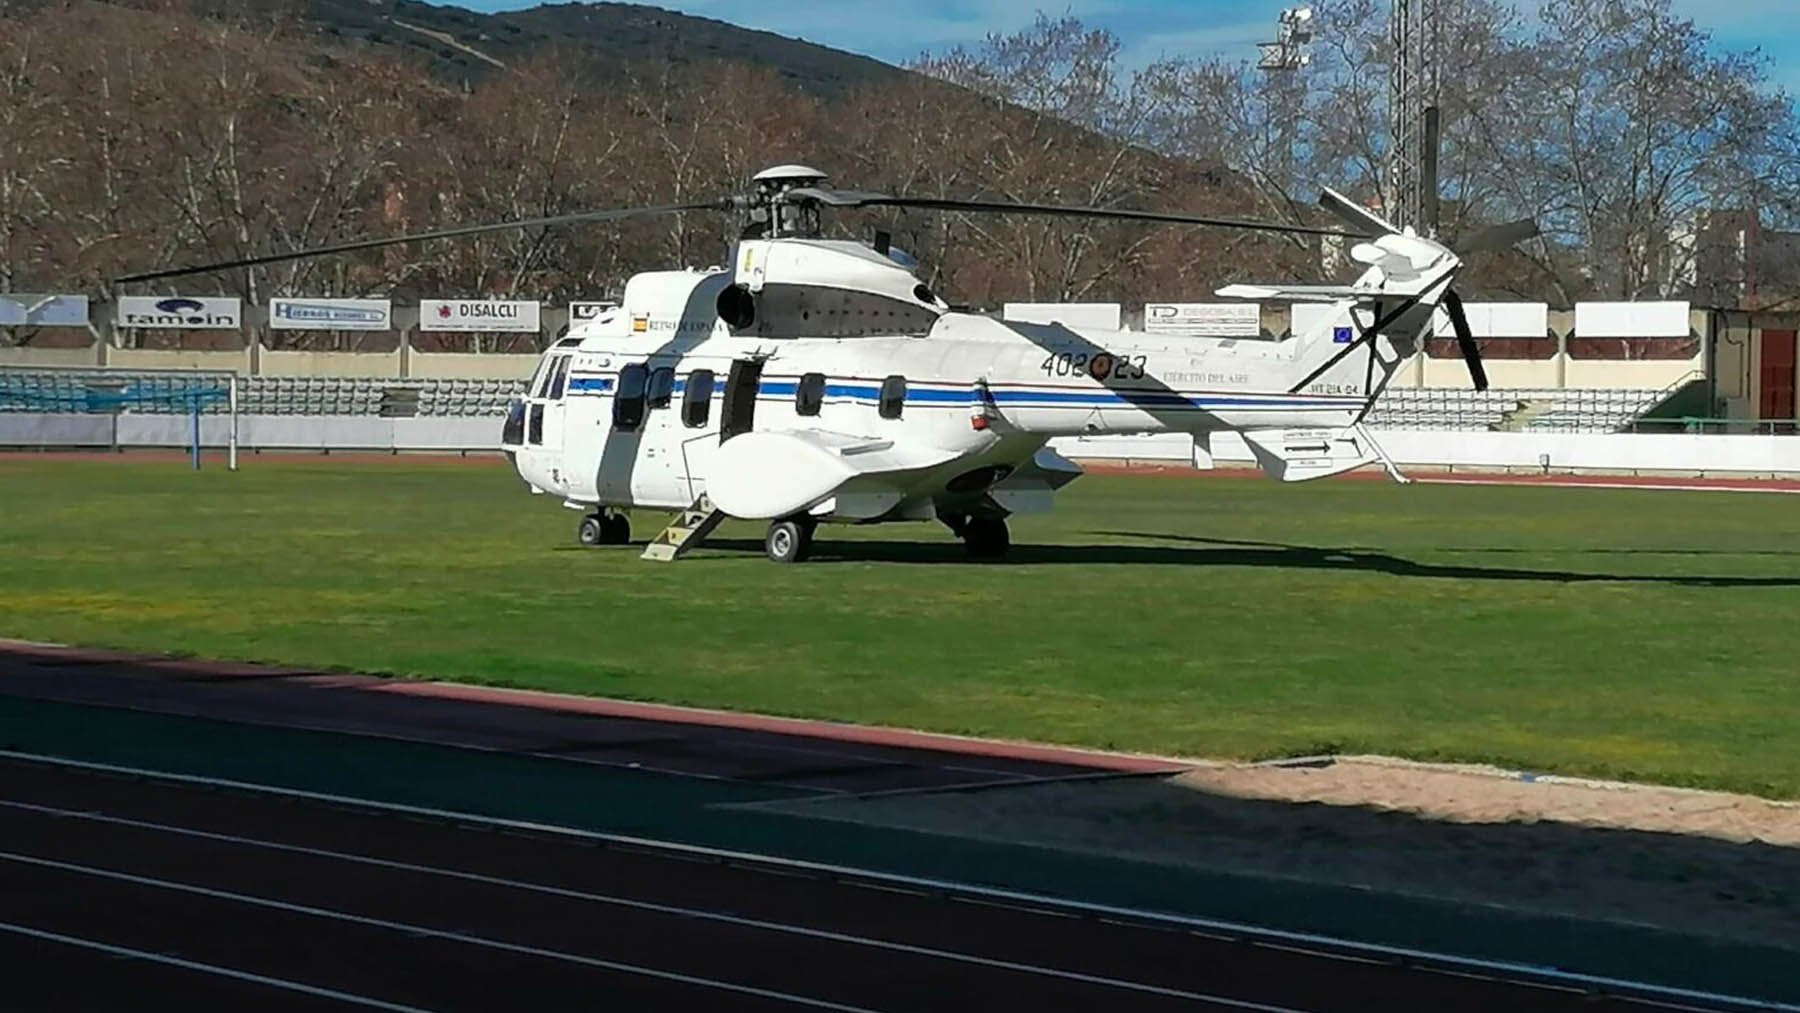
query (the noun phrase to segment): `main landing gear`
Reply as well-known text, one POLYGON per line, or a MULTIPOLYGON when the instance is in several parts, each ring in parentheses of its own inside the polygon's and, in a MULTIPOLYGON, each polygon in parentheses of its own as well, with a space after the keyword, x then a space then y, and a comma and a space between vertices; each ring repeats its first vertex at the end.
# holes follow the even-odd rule
POLYGON ((584 517, 578 527, 578 542, 584 546, 617 545, 629 544, 630 539, 630 526, 628 518, 622 513, 596 513, 584 517))
POLYGON ((795 563, 804 561, 810 554, 814 533, 818 522, 805 516, 772 521, 765 535, 765 551, 769 559, 778 563, 795 563))
POLYGON ((1010 536, 1008 526, 1003 516, 989 515, 940 515, 940 520, 959 538, 964 542, 968 556, 973 559, 1002 559, 1010 549, 1010 536))

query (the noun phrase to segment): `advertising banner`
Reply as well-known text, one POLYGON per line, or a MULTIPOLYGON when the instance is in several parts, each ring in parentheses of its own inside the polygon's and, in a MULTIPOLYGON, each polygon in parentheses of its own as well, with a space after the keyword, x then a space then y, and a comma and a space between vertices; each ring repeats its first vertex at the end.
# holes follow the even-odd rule
POLYGON ((270 301, 270 328, 288 330, 324 330, 385 331, 393 328, 391 302, 384 299, 313 298, 278 298, 270 301))
POLYGON ((1260 306, 1254 303, 1177 303, 1173 304, 1144 304, 1144 328, 1145 332, 1210 337, 1257 337, 1261 335, 1260 306))
POLYGON ((59 295, 8 293, 0 293, 0 326, 67 327, 87 327, 89 315, 89 301, 86 295, 59 295))
POLYGON ((462 300, 423 299, 420 306, 420 330, 439 332, 520 332, 533 333, 540 330, 540 304, 536 301, 508 300, 462 300))
POLYGON ((609 301, 575 301, 568 304, 569 320, 571 326, 597 319, 606 312, 617 308, 617 303, 609 301))
MULTIPOLYGON (((1465 317, 1469 323, 1472 336, 1479 338, 1543 339, 1548 338, 1548 305, 1544 303, 1490 303, 1470 302, 1464 304, 1465 317)), ((1433 324, 1433 335, 1440 338, 1455 337, 1455 331, 1446 312, 1440 308, 1434 311, 1433 324)))
POLYGON ((1684 338, 1690 335, 1689 302, 1576 302, 1574 337, 1606 337, 1639 338, 1664 337, 1684 338))
POLYGON ((237 330, 242 324, 241 299, 234 297, 189 297, 123 296, 117 302, 115 320, 116 326, 131 328, 237 330))

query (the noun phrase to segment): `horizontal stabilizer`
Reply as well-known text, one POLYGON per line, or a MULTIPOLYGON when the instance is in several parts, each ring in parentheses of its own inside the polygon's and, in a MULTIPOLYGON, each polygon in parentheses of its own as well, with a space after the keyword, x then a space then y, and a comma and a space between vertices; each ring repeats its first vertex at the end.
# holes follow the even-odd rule
POLYGON ((1241 434, 1262 470, 1272 478, 1286 482, 1299 482, 1336 475, 1375 462, 1378 458, 1373 447, 1352 429, 1337 430, 1319 429, 1279 429, 1275 430, 1246 430, 1241 434))
POLYGON ((1240 283, 1226 286, 1217 290, 1218 296, 1230 298, 1302 302, 1333 302, 1350 297, 1371 296, 1379 293, 1362 291, 1352 286, 1295 286, 1244 284, 1240 283))

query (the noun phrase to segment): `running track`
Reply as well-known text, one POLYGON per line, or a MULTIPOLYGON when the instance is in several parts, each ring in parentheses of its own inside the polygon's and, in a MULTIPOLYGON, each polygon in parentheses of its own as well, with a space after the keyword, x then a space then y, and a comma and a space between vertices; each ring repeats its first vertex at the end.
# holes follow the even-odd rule
POLYGON ((938 1011, 943 1010, 1310 1010, 1411 1009, 1594 1011, 1669 1007, 1208 935, 1179 927, 999 903, 950 890, 911 890, 849 874, 824 875, 752 859, 721 860, 671 846, 603 844, 546 830, 536 832, 13 758, 0 762, 0 1007, 11 1010, 139 1009, 154 996, 195 1009, 517 1010, 521 1009, 938 1011))

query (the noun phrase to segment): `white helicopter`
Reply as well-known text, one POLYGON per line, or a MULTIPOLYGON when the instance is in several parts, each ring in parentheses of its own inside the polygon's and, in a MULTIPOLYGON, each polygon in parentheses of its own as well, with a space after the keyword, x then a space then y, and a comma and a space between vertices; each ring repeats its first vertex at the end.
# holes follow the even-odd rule
MULTIPOLYGON (((1240 433, 1266 474, 1285 482, 1322 478, 1378 461, 1404 481, 1361 422, 1441 305, 1450 319, 1477 388, 1487 382, 1452 280, 1463 263, 1458 251, 1390 224, 1328 188, 1320 203, 1348 223, 1347 230, 1111 209, 893 196, 828 189, 824 172, 788 164, 755 175, 752 193, 708 203, 603 211, 402 236, 123 278, 132 282, 497 230, 702 210, 740 211, 748 220, 727 268, 639 273, 629 280, 617 308, 576 324, 546 352, 524 396, 511 404, 500 444, 529 488, 585 513, 577 532, 583 545, 626 544, 631 536, 625 509, 643 507, 681 512, 645 551, 646 558, 675 559, 696 545, 725 517, 766 521, 765 553, 784 564, 807 559, 818 524, 938 520, 964 541, 973 558, 1001 557, 1009 548, 1008 516, 1049 509, 1055 492, 1082 471, 1045 444, 1061 435, 1185 432, 1201 443, 1222 430, 1240 433), (872 243, 822 238, 824 209, 872 207, 1063 215, 1357 237, 1349 256, 1366 269, 1352 284, 1339 286, 1230 285, 1222 297, 1331 303, 1335 310, 1309 331, 1278 342, 1155 337, 1141 332, 1010 322, 955 311, 921 282, 881 232, 872 243)), ((1460 252, 1504 246, 1537 233, 1529 221, 1483 231, 1460 252)))

